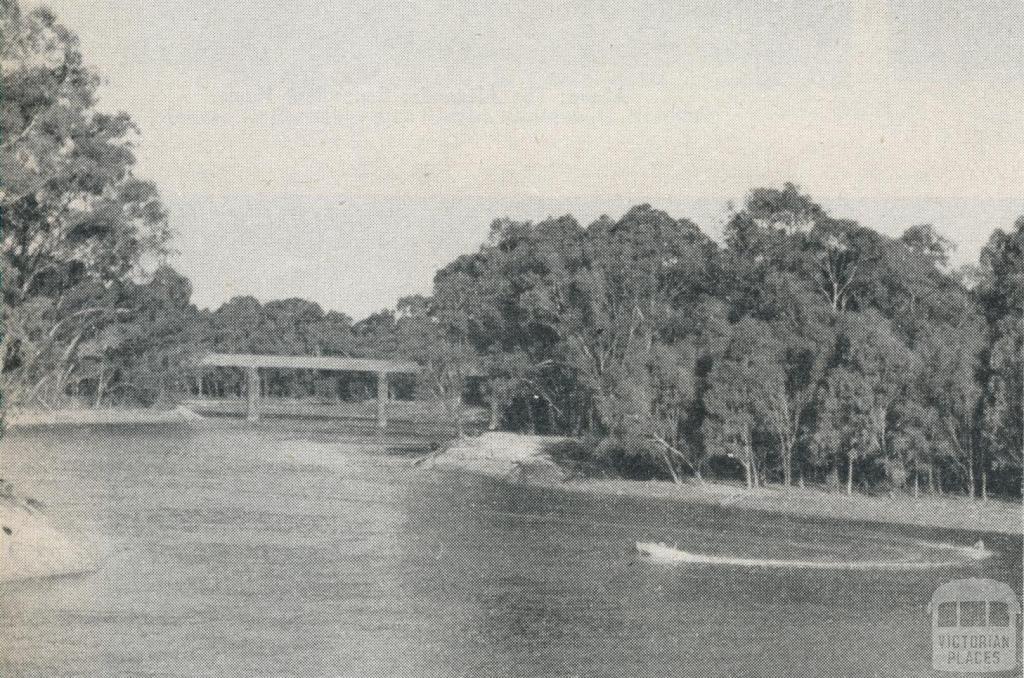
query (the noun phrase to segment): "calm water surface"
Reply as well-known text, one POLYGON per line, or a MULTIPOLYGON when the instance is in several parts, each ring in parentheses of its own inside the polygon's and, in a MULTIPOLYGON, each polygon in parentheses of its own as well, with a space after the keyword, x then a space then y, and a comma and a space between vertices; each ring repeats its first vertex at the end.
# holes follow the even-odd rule
POLYGON ((751 556, 897 557, 915 553, 917 539, 973 543, 976 534, 804 520, 646 500, 589 497, 410 467, 408 459, 324 432, 232 426, 217 428, 80 429, 9 437, 3 443, 0 465, 21 489, 46 501, 55 519, 100 538, 114 554, 97 574, 0 587, 0 676, 730 676, 931 676, 927 602, 939 583, 970 575, 1004 580, 1020 593, 1022 539, 984 535, 998 557, 956 569, 906 573, 775 571, 657 565, 637 558, 632 544, 638 540, 669 541, 707 552, 751 556))

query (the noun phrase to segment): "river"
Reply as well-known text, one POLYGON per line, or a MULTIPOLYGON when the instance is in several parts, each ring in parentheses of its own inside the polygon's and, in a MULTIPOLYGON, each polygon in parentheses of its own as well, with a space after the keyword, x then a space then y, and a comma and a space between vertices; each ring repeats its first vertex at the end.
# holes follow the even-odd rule
POLYGON ((931 676, 928 602, 937 585, 952 579, 977 575, 1005 581, 1020 593, 1021 538, 983 535, 996 557, 956 568, 913 572, 836 572, 663 565, 637 558, 634 541, 667 541, 715 554, 873 557, 912 552, 919 540, 972 544, 980 535, 937 530, 809 520, 627 497, 596 497, 512 484, 482 477, 412 468, 408 458, 331 433, 278 426, 84 428, 10 435, 1 443, 0 467, 19 489, 46 502, 54 519, 103 543, 111 557, 93 574, 0 585, 0 676, 559 676, 931 676))

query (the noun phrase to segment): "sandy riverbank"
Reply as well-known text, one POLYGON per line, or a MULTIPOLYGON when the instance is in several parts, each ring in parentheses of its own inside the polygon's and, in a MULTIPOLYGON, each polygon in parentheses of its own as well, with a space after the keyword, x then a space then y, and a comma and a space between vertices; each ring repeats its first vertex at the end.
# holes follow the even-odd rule
POLYGON ((40 427, 95 425, 166 424, 202 420, 203 418, 185 407, 178 407, 167 409, 119 408, 97 409, 19 410, 6 413, 6 425, 15 429, 26 429, 40 427))
POLYGON ((0 582, 66 575, 94 570, 99 562, 99 551, 86 540, 70 534, 54 525, 44 512, 27 500, 14 498, 2 498, 0 502, 0 582))
POLYGON ((689 482, 679 485, 664 481, 643 482, 618 479, 579 479, 563 482, 564 473, 544 452, 545 445, 556 439, 537 436, 494 432, 456 442, 447 452, 433 460, 435 467, 457 469, 572 491, 604 495, 649 497, 677 501, 746 509, 791 515, 921 526, 1020 535, 1024 532, 1024 514, 1020 503, 992 500, 983 503, 956 496, 914 498, 906 495, 881 496, 847 495, 812 488, 794 488, 773 487, 751 490, 729 484, 689 482))

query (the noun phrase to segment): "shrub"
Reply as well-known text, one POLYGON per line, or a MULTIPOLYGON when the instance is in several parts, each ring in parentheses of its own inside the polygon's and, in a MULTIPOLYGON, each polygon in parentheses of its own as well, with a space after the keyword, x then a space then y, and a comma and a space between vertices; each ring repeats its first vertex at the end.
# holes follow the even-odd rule
POLYGON ((670 479, 669 475, 663 466, 654 443, 636 438, 625 438, 609 437, 602 440, 597 446, 596 455, 600 465, 613 471, 617 476, 628 479, 637 480, 670 479))
POLYGON ((545 451, 556 464, 567 472, 566 480, 577 476, 598 477, 607 477, 611 471, 599 456, 597 450, 599 444, 596 438, 589 437, 581 439, 564 439, 548 444, 545 451))
POLYGON ((617 477, 634 480, 671 479, 664 467, 660 452, 653 442, 633 437, 623 438, 610 436, 601 438, 591 437, 580 439, 567 439, 549 444, 545 451, 556 464, 568 472, 567 479, 577 476, 600 477, 617 477))

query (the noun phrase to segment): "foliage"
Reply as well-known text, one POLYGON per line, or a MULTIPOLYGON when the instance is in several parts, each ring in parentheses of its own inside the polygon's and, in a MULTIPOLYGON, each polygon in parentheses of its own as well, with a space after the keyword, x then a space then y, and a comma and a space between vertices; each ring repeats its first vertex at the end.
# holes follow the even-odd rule
POLYGON ((613 467, 634 464, 676 480, 731 459, 752 487, 777 479, 788 485, 806 476, 845 484, 847 493, 866 485, 912 490, 976 492, 993 470, 1006 478, 1020 469, 1019 418, 1019 347, 1020 232, 993 235, 972 289, 970 276, 948 269, 951 246, 928 225, 911 226, 900 238, 890 238, 847 219, 837 218, 789 183, 781 189, 755 189, 729 220, 721 249, 694 225, 642 204, 616 220, 603 216, 585 228, 568 216, 536 223, 495 221, 488 242, 476 253, 461 257, 437 273, 434 291, 452 311, 438 322, 465 341, 487 370, 494 425, 540 432, 604 437, 593 449, 594 459, 613 467))
POLYGON ((13 0, 0 1, 0 58, 3 98, 0 104, 0 170, 5 180, 0 192, 4 334, 0 347, 3 358, 2 387, 10 403, 36 401, 43 388, 60 388, 79 368, 82 347, 92 343, 111 351, 125 329, 119 326, 126 314, 120 293, 142 284, 145 264, 166 256, 170 234, 164 209, 154 186, 133 175, 135 126, 125 113, 108 114, 96 109, 97 75, 84 65, 76 37, 43 8, 24 13, 13 0))

